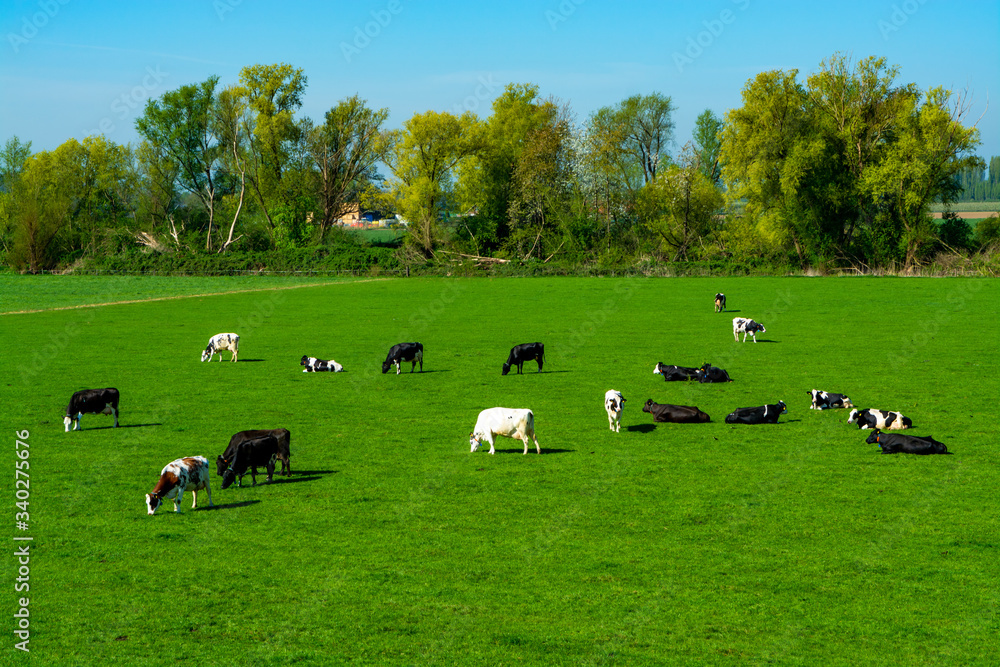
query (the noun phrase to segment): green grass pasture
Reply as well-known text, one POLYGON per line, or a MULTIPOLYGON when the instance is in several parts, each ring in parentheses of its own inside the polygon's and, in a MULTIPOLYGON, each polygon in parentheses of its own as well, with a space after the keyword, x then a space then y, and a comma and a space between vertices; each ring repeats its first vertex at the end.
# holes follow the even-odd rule
MULTIPOLYGON (((2 560, 8 631, 20 596, 30 598, 30 655, 16 650, 9 630, 0 663, 14 665, 327 665, 331 664, 508 665, 1000 665, 1000 458, 997 451, 997 309, 1000 281, 972 279, 830 278, 550 279, 399 279, 0 316, 0 397, 8 455, 0 483, 10 537, 31 536, 30 593, 12 593, 19 567, 12 555, 2 560), (225 491, 213 472, 214 508, 172 512, 172 502, 148 518, 143 500, 166 462, 200 454, 214 462, 236 430, 290 428, 293 476, 225 491), (914 419, 913 435, 934 435, 953 456, 882 456, 842 411, 809 411, 808 389, 847 393, 858 406, 897 410, 914 419), (543 454, 522 456, 520 442, 500 440, 497 455, 469 451, 468 435, 480 410, 495 406, 533 408, 543 454), (74 390, 110 386, 121 390, 122 428, 112 430, 110 416, 86 415, 81 432, 63 433, 63 410, 74 390), (29 430, 30 516, 27 532, 15 529, 15 431, 29 430), (730 371, 730 384, 666 383, 651 372, 656 362, 694 366, 709 362, 730 371), (641 408, 646 399, 701 407, 713 417, 707 425, 654 425, 641 408), (414 339, 425 344, 425 372, 381 375, 380 364, 391 344, 414 339), (500 376, 510 346, 538 340, 546 344, 545 372, 500 376), (728 411, 782 399, 789 409, 778 425, 729 426, 723 420, 728 411), (241 334, 240 362, 201 363, 198 356, 212 334, 229 331, 241 334), (627 397, 621 434, 609 432, 602 397, 612 387, 627 397), (739 314, 766 325, 756 344, 733 342, 731 319, 739 314), (337 359, 344 374, 303 374, 301 355, 337 359), (731 312, 715 314, 711 298, 725 291, 731 312)), ((101 280, 67 277, 53 280, 54 295, 22 290, 15 309, 93 302, 101 280)))

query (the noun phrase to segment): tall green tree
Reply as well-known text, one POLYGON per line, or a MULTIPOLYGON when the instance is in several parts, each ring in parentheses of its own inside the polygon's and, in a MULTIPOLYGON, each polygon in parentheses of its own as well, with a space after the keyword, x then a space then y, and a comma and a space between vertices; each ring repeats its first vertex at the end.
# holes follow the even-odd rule
POLYGON ((433 257, 435 245, 440 238, 439 218, 446 212, 447 203, 453 199, 455 171, 461 163, 483 147, 483 132, 481 122, 469 111, 458 117, 452 114, 429 111, 422 114, 416 114, 404 123, 404 128, 393 132, 391 137, 392 149, 386 156, 386 162, 393 175, 390 187, 395 196, 398 210, 408 221, 408 241, 426 257, 433 257))
POLYGON ((707 109, 697 117, 693 137, 693 147, 696 152, 700 171, 714 184, 720 185, 722 170, 721 155, 723 122, 713 111, 707 109))
POLYGON ((391 136, 383 127, 390 112, 385 108, 375 110, 368 107, 365 101, 354 95, 341 101, 327 112, 322 125, 315 127, 308 125, 305 130, 308 153, 316 172, 316 189, 322 212, 319 222, 321 238, 334 222, 345 215, 353 205, 359 205, 362 192, 378 178, 377 165, 384 160, 392 147, 391 136))
POLYGON ((10 251, 12 224, 11 220, 13 191, 17 186, 26 167, 27 162, 32 154, 30 141, 24 142, 15 136, 6 141, 3 148, 0 152, 0 249, 5 254, 10 251))
POLYGON ((674 106, 670 97, 656 92, 647 95, 633 95, 614 106, 598 109, 590 118, 589 131, 595 154, 605 167, 616 172, 634 193, 655 178, 659 170, 670 163, 669 145, 673 139, 674 122, 673 118, 674 106))
POLYGON ((136 128, 160 159, 172 162, 177 171, 177 181, 182 188, 195 196, 205 209, 208 219, 205 247, 211 250, 217 192, 216 173, 221 149, 217 136, 213 115, 218 77, 212 76, 200 84, 186 85, 147 102, 144 113, 136 122, 136 128))

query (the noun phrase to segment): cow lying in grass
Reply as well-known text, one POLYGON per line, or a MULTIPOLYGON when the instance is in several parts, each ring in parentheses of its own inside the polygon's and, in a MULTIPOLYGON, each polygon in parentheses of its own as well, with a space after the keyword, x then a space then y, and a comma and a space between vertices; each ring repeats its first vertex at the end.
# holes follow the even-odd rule
POLYGON ((211 496, 209 466, 207 459, 200 456, 177 459, 169 463, 162 469, 160 477, 155 487, 146 497, 147 515, 153 515, 165 499, 174 499, 174 512, 180 512, 180 507, 183 494, 185 490, 190 488, 193 498, 192 510, 197 508, 197 491, 204 489, 208 496, 209 506, 213 505, 211 496))
POLYGON ((694 406, 685 406, 666 404, 658 404, 649 398, 643 407, 643 411, 652 414, 654 422, 669 423, 705 423, 710 421, 709 415, 703 412, 698 408, 694 406))
POLYGON ((343 372, 343 366, 334 360, 324 360, 313 357, 303 356, 299 364, 306 368, 302 372, 343 372))
POLYGON ((605 406, 609 420, 610 430, 620 433, 620 421, 623 411, 623 404, 626 400, 619 391, 611 389, 606 392, 605 399, 605 406))
POLYGON ((782 400, 775 404, 770 404, 758 407, 738 408, 733 412, 726 416, 725 422, 731 424, 776 424, 780 415, 787 413, 787 409, 782 400))
POLYGON ((522 440, 524 444, 524 455, 528 453, 529 439, 533 440, 538 454, 542 453, 534 429, 533 412, 529 409, 512 409, 500 407, 496 407, 481 411, 478 416, 476 424, 473 431, 470 435, 471 452, 476 452, 482 443, 486 441, 490 446, 489 454, 495 454, 495 437, 502 436, 522 440))
POLYGON ((707 363, 697 370, 697 376, 699 383, 715 383, 732 382, 732 380, 726 371, 720 368, 712 366, 707 363))
POLYGON ((931 436, 920 437, 901 434, 890 434, 882 433, 879 429, 875 429, 866 439, 867 444, 878 444, 883 454, 907 453, 920 455, 939 454, 950 454, 944 444, 935 440, 931 436))
POLYGON ((900 430, 912 427, 912 420, 899 413, 895 412, 872 409, 859 410, 853 409, 850 414, 847 423, 857 423, 859 428, 863 430, 868 429, 900 430))
POLYGON ((674 365, 666 365, 659 361, 654 368, 653 374, 661 374, 665 381, 678 381, 693 380, 698 378, 699 369, 674 365))
POLYGON ((843 394, 831 393, 820 390, 812 390, 807 392, 811 395, 812 402, 810 409, 822 410, 826 409, 847 408, 854 408, 850 398, 843 394))

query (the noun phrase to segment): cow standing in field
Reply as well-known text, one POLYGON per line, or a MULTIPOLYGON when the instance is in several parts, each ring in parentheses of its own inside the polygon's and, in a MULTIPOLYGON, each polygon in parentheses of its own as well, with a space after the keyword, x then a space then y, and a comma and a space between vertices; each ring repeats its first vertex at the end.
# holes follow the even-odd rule
POLYGON ((423 345, 417 341, 412 343, 400 343, 392 346, 385 360, 382 365, 382 374, 386 374, 393 364, 396 366, 396 375, 400 374, 400 362, 411 362, 411 374, 418 362, 422 373, 423 345))
POLYGON ((780 415, 787 413, 787 408, 783 401, 780 401, 776 404, 770 404, 758 407, 738 408, 733 412, 726 416, 725 422, 731 424, 776 424, 780 415))
POLYGON ((886 434, 877 429, 866 438, 866 443, 879 445, 882 454, 908 453, 920 455, 941 454, 950 454, 944 444, 935 440, 931 436, 920 437, 901 434, 886 434))
POLYGON ((659 361, 654 368, 653 374, 661 374, 665 381, 678 381, 693 380, 698 378, 698 368, 684 367, 673 365, 666 365, 659 361))
POLYGON ((900 430, 912 427, 912 420, 899 413, 895 412, 872 409, 859 410, 853 409, 850 414, 847 423, 857 423, 859 428, 863 430, 870 429, 900 430))
POLYGON ((758 332, 765 333, 767 329, 761 324, 751 319, 738 317, 733 319, 733 331, 735 340, 739 343, 739 334, 743 332, 743 340, 744 344, 748 333, 752 338, 754 343, 757 343, 755 335, 758 332))
POLYGON ((242 487, 242 478, 250 468, 252 477, 252 485, 256 485, 256 467, 265 467, 267 472, 267 482, 273 481, 274 466, 278 450, 278 440, 272 435, 267 435, 260 437, 246 440, 238 445, 232 461, 223 474, 222 490, 227 488, 238 479, 238 486, 242 487))
POLYGON ((197 509, 197 491, 204 489, 208 495, 209 507, 213 506, 211 495, 209 467, 207 459, 201 456, 176 459, 162 469, 159 480, 153 490, 145 496, 148 515, 153 515, 165 499, 174 499, 174 512, 180 512, 181 501, 184 491, 190 488, 193 498, 192 510, 197 509))
MULTIPOLYGON (((290 430, 282 428, 274 429, 244 430, 233 435, 223 454, 217 457, 217 474, 223 477, 225 470, 229 467, 235 458, 239 445, 246 441, 256 439, 270 435, 276 438, 278 443, 277 460, 281 461, 282 467, 281 474, 287 476, 291 474, 290 461, 290 430)), ((256 475, 256 468, 252 473, 256 475)))
POLYGON ((528 453, 529 439, 534 441, 537 453, 541 453, 540 447, 535 434, 533 412, 529 409, 513 409, 496 407, 481 411, 478 416, 476 424, 473 431, 470 435, 471 452, 476 452, 482 443, 486 441, 490 446, 489 454, 495 454, 495 437, 502 436, 523 440, 524 445, 524 455, 528 453))
POLYGON ((715 296, 715 312, 723 312, 726 307, 726 296, 722 293, 717 293, 715 296))
POLYGON ((843 394, 831 393, 819 390, 811 390, 807 392, 811 395, 812 401, 810 408, 818 410, 844 408, 854 408, 850 398, 843 394))
POLYGON ((239 336, 234 333, 220 333, 211 337, 207 346, 201 355, 201 362, 210 361, 215 354, 219 354, 219 361, 222 362, 222 350, 230 350, 232 353, 231 361, 236 363, 238 355, 239 336))
POLYGON ((616 432, 620 432, 620 421, 623 411, 623 404, 626 400, 619 391, 611 389, 606 392, 605 399, 605 406, 609 421, 610 430, 616 432))
POLYGON ((695 406, 685 406, 666 404, 656 404, 652 399, 648 399, 643 408, 643 411, 650 413, 653 417, 654 422, 669 423, 705 423, 710 421, 709 415, 703 412, 695 406))
POLYGON ((518 374, 523 374, 523 365, 525 361, 536 360, 538 365, 538 373, 543 369, 544 345, 538 341, 534 343, 520 344, 513 347, 506 362, 502 365, 502 375, 506 376, 509 372, 512 366, 516 366, 518 374))
POLYGON ((115 388, 78 390, 72 396, 65 413, 64 421, 65 431, 69 433, 71 424, 73 424, 73 430, 81 430, 80 422, 83 414, 102 414, 113 415, 115 420, 114 427, 119 427, 119 391, 115 388))
POLYGON ((343 366, 334 360, 324 360, 313 357, 303 356, 299 364, 305 367, 303 372, 343 372, 343 366))

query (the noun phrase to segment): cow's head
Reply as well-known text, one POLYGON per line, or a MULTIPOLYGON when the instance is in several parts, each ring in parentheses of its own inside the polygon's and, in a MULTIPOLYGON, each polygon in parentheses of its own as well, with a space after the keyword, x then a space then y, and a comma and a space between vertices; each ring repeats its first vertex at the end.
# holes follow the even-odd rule
POLYGON ((654 403, 652 399, 648 399, 644 405, 643 407, 643 411, 646 412, 650 412, 651 410, 651 406, 655 404, 654 403))
POLYGON ((653 374, 662 374, 662 370, 661 370, 664 366, 661 362, 657 362, 656 366, 654 367, 653 374))
POLYGON ((308 365, 309 357, 305 355, 301 358, 300 365, 304 366, 308 365))
POLYGON ((64 421, 65 431, 68 432, 73 420, 75 418, 68 415, 64 417, 64 421))
POLYGON ((223 472, 222 477, 223 479, 221 488, 224 490, 231 486, 236 479, 236 474, 232 468, 228 468, 223 472))
POLYGON ((471 449, 470 452, 473 453, 477 451, 481 443, 479 438, 474 432, 470 434, 470 445, 471 449))
POLYGON ((781 413, 779 414, 787 414, 787 408, 785 403, 784 402, 779 400, 778 404, 781 408, 781 413))
POLYGON ((857 409, 853 409, 850 413, 848 418, 847 423, 856 423, 858 420, 859 412, 857 409))
POLYGON ((146 494, 145 498, 146 502, 147 510, 147 515, 153 515, 162 503, 162 498, 158 495, 150 494, 146 494))
POLYGON ((502 366, 502 376, 506 376, 509 372, 511 368, 511 364, 506 362, 504 362, 502 366))
POLYGON ((388 359, 382 363, 382 373, 385 375, 392 366, 392 361, 388 359))
POLYGON ((201 354, 201 361, 203 362, 208 361, 211 357, 213 353, 213 349, 210 344, 201 354))
POLYGON ((225 471, 229 466, 229 462, 221 455, 216 458, 217 472, 218 476, 223 476, 225 471))
POLYGON ((870 435, 866 439, 866 444, 874 444, 878 443, 878 439, 881 432, 879 429, 874 429, 870 435))

